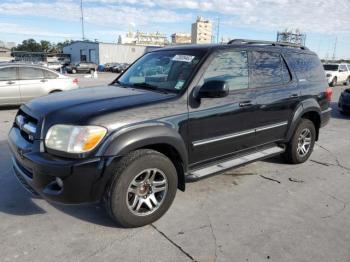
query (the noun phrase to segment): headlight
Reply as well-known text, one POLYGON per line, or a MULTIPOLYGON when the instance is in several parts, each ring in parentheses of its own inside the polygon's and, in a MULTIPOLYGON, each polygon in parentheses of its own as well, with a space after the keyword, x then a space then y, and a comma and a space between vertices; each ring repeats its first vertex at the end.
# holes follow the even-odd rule
POLYGON ((45 140, 45 145, 49 148, 55 150, 71 153, 83 153, 88 152, 94 149, 101 141, 107 133, 107 129, 103 127, 97 126, 82 126, 60 125, 54 125, 48 130, 45 140))

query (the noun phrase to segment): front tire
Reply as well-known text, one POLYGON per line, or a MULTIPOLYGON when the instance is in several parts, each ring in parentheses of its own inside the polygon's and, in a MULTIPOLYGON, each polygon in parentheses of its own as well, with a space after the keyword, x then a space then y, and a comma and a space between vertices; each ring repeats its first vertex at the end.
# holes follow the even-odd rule
POLYGON ((348 85, 350 84, 350 75, 343 84, 347 86, 348 85))
POLYGON ((337 79, 338 78, 334 77, 331 82, 330 85, 332 87, 336 86, 337 84, 337 79))
POLYGON ((76 69, 72 69, 71 73, 72 71, 72 74, 76 74, 77 72, 77 70, 76 69))
POLYGON ((308 119, 302 119, 299 124, 295 131, 291 140, 288 145, 285 153, 285 157, 288 163, 297 164, 303 163, 308 160, 313 150, 315 142, 316 136, 316 130, 313 122, 308 119))
POLYGON ((157 151, 146 149, 142 149, 132 152, 120 160, 114 176, 110 185, 106 191, 104 199, 106 209, 111 218, 121 226, 126 227, 140 227, 152 223, 164 215, 172 203, 176 195, 178 179, 176 169, 174 165, 169 158, 157 151))

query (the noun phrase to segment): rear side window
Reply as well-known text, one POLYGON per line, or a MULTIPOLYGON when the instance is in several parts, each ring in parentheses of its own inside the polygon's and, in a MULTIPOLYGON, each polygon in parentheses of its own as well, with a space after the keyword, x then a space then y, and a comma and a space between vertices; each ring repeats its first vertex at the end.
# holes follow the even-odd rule
POLYGON ((290 58, 293 69, 295 72, 299 80, 316 81, 322 81, 325 79, 325 75, 323 67, 321 62, 317 56, 316 55, 308 54, 296 53, 287 54, 290 58))
POLYGON ((225 51, 217 54, 211 62, 203 76, 200 84, 213 80, 222 80, 227 82, 230 90, 236 90, 248 88, 248 57, 246 51, 225 51))
POLYGON ((19 70, 19 75, 20 80, 28 80, 39 79, 43 79, 44 77, 44 73, 42 69, 30 67, 20 67, 19 70))
POLYGON ((287 83, 291 80, 291 76, 287 66, 285 62, 279 53, 258 51, 251 51, 251 83, 252 87, 264 87, 283 84, 287 83))
POLYGON ((348 71, 346 66, 344 65, 340 65, 339 69, 343 71, 343 72, 347 72, 348 71))
POLYGON ((17 72, 16 67, 8 67, 0 69, 0 81, 5 81, 16 80, 17 78, 17 72))
POLYGON ((47 79, 53 79, 58 78, 58 75, 55 73, 51 72, 47 70, 43 70, 44 72, 44 77, 47 79))

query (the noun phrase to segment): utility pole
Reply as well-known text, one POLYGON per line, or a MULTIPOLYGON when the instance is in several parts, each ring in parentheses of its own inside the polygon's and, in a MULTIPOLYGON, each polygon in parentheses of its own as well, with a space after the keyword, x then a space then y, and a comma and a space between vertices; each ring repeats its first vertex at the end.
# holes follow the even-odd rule
POLYGON ((336 35, 334 46, 333 55, 332 60, 334 61, 335 60, 336 52, 337 41, 337 37, 336 35))
POLYGON ((84 20, 83 5, 83 0, 81 0, 80 8, 81 14, 81 22, 82 36, 82 40, 85 40, 84 24, 84 20))
POLYGON ((217 43, 219 43, 219 39, 220 29, 220 17, 218 17, 217 20, 217 43))

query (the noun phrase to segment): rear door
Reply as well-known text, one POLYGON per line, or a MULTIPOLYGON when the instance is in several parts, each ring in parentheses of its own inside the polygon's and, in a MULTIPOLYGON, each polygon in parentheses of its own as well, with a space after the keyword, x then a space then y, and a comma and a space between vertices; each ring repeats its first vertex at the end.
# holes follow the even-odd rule
POLYGON ((292 114, 295 110, 299 102, 300 91, 298 84, 286 62, 285 58, 277 51, 250 51, 250 82, 256 93, 256 101, 258 109, 255 115, 256 127, 256 145, 262 145, 277 141, 285 138, 288 126, 288 123, 292 114))
POLYGON ((17 67, 13 66, 9 66, 11 67, 4 67, 0 68, 0 105, 9 105, 20 104, 20 95, 18 78, 17 67))
POLYGON ((47 94, 46 88, 47 79, 45 79, 44 72, 42 69, 33 67, 19 67, 19 79, 21 98, 21 102, 24 103, 36 97, 38 97, 47 94))
POLYGON ((249 88, 248 79, 248 54, 246 50, 235 50, 216 51, 209 60, 209 64, 194 90, 189 95, 189 101, 191 101, 194 94, 205 82, 212 80, 223 80, 227 82, 229 86, 229 95, 222 98, 202 98, 198 104, 189 102, 189 137, 191 142, 189 148, 190 164, 194 165, 212 161, 221 158, 230 156, 237 153, 251 149, 255 146, 255 93, 249 88))

